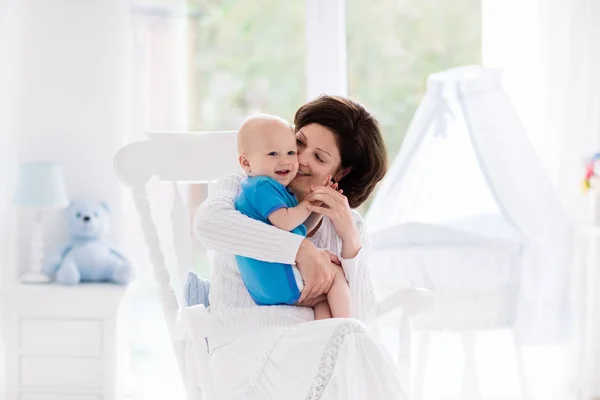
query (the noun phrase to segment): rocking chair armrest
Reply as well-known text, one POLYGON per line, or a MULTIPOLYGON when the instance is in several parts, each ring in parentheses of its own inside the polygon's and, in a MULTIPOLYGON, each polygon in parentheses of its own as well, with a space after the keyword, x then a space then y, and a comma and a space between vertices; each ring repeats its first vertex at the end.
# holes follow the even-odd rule
POLYGON ((430 290, 422 288, 411 287, 407 288, 403 288, 390 295, 379 303, 378 315, 380 317, 398 308, 402 308, 403 312, 407 314, 408 316, 413 317, 419 314, 431 311, 434 304, 433 296, 430 290))
POLYGON ((190 334, 194 337, 205 337, 208 335, 209 319, 209 311, 201 304, 183 308, 178 311, 177 327, 173 333, 175 338, 180 341, 185 341, 186 336, 190 334))

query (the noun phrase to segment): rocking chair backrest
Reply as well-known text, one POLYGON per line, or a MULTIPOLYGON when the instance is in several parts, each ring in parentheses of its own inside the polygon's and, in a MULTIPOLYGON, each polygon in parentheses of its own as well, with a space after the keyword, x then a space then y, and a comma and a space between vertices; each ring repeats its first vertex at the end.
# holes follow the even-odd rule
POLYGON ((166 263, 156 225, 152 218, 151 209, 146 186, 151 179, 174 183, 175 189, 178 182, 189 182, 210 183, 227 174, 238 170, 236 135, 235 130, 221 132, 200 132, 196 133, 152 132, 148 133, 148 140, 131 143, 120 149, 115 156, 114 165, 119 178, 131 189, 136 208, 139 214, 146 243, 149 249, 153 272, 159 288, 159 294, 164 314, 170 331, 183 380, 190 399, 202 399, 202 392, 208 396, 212 392, 204 341, 203 337, 188 337, 191 328, 196 336, 205 328, 205 310, 195 310, 183 309, 181 282, 191 267, 191 246, 189 213, 178 191, 176 189, 171 214, 173 233, 173 245, 178 263, 175 268, 168 268, 166 263))

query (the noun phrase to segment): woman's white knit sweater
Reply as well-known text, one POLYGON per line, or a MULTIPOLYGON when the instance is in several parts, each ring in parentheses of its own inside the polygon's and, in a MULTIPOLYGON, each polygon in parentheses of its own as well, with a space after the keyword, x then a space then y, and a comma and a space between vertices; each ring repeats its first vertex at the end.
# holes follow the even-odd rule
MULTIPOLYGON (((211 350, 235 340, 250 330, 273 327, 287 327, 315 319, 312 308, 294 306, 258 306, 254 303, 242 281, 237 266, 234 255, 239 255, 270 262, 293 264, 299 247, 304 237, 280 229, 250 218, 235 210, 234 203, 240 191, 240 180, 245 177, 241 174, 231 174, 219 181, 206 201, 199 207, 194 220, 194 233, 209 251, 212 270, 210 297, 210 312, 213 323, 214 331, 209 337, 211 350)), ((352 299, 352 307, 355 318, 366 321, 375 316, 377 311, 377 305, 370 276, 368 253, 368 242, 363 221, 358 212, 353 211, 364 246, 353 259, 341 259, 341 242, 330 220, 325 217, 319 229, 310 239, 317 247, 327 249, 339 256, 350 287, 352 299)))

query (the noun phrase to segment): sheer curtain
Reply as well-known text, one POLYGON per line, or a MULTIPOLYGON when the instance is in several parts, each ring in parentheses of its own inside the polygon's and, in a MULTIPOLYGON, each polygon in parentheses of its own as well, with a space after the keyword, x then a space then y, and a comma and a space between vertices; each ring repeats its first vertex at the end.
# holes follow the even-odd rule
POLYGON ((600 146, 600 77, 597 72, 600 65, 600 47, 597 42, 600 32, 600 3, 589 0, 482 0, 483 12, 483 61, 485 66, 503 68, 505 87, 525 124, 533 144, 557 187, 567 209, 574 218, 579 220, 587 216, 578 213, 581 209, 580 182, 582 175, 582 160, 600 146))
POLYGON ((18 91, 17 74, 18 68, 15 64, 17 59, 17 47, 14 39, 16 31, 17 1, 13 0, 0 0, 0 89, 0 140, 0 286, 4 285, 10 279, 14 276, 16 268, 12 262, 12 257, 14 246, 14 226, 12 218, 15 214, 11 199, 13 178, 15 167, 17 142, 15 121, 14 98, 18 91))
MULTIPOLYGON (((186 2, 177 0, 164 5, 159 0, 145 2, 134 2, 131 7, 131 89, 129 142, 145 140, 147 131, 184 131, 187 127, 187 109, 186 2)), ((129 380, 128 394, 130 398, 147 400, 167 398, 181 398, 185 397, 171 342, 164 319, 151 269, 149 256, 140 227, 140 223, 130 192, 126 190, 124 194, 124 246, 136 267, 137 278, 129 291, 125 303, 127 318, 126 322, 131 364, 131 376, 129 380)), ((155 220, 161 237, 166 237, 163 243, 170 243, 171 230, 169 212, 173 197, 171 185, 151 184, 147 186, 155 220)), ((172 249, 164 248, 168 263, 174 261, 168 257, 172 249)))
MULTIPOLYGON (((600 35, 600 2, 588 0, 482 0, 483 12, 483 61, 486 66, 499 67, 505 71, 505 87, 526 125, 531 141, 544 164, 572 220, 584 224, 600 222, 594 195, 583 195, 580 189, 584 159, 600 148, 600 47, 597 42, 600 35)), ((597 309, 599 297, 595 292, 589 293, 584 289, 598 287, 597 282, 585 282, 590 279, 588 266, 598 263, 598 244, 577 234, 572 266, 572 299, 574 315, 573 334, 571 343, 564 343, 560 349, 578 362, 571 383, 583 400, 600 395, 600 370, 596 360, 600 359, 600 347, 593 338, 600 332, 598 318, 589 310, 597 309)), ((539 360, 558 349, 558 345, 553 349, 536 349, 539 360)), ((559 382, 549 380, 554 386, 559 382)), ((562 379, 564 385, 569 380, 562 379)))

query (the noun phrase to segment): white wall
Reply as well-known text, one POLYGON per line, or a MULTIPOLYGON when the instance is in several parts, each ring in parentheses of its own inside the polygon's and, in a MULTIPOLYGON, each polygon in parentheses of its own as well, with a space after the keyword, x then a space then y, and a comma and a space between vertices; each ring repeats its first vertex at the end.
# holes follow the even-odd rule
MULTIPOLYGON (((87 0, 83 1, 65 0, 20 0, 20 16, 16 41, 20 49, 20 61, 21 87, 12 94, 16 104, 16 123, 20 141, 18 155, 21 160, 52 160, 63 164, 69 195, 73 198, 85 197, 103 199, 113 206, 113 239, 118 239, 117 223, 120 219, 122 190, 112 169, 112 156, 125 139, 127 130, 129 18, 129 3, 121 0, 87 0)), ((27 232, 21 232, 20 258, 21 270, 27 265, 27 232)), ((57 224, 51 220, 52 224, 48 228, 51 248, 65 231, 56 233, 57 224)))

